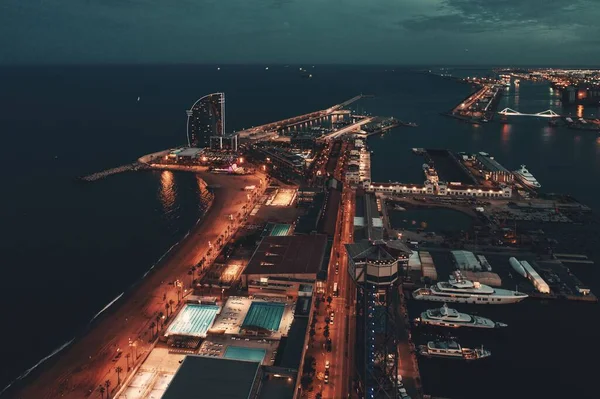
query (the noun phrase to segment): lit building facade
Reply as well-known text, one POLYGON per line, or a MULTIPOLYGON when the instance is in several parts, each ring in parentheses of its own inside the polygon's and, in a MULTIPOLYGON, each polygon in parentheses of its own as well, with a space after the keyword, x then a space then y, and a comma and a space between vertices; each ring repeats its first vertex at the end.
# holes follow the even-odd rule
POLYGON ((208 148, 210 145, 211 137, 216 136, 224 136, 225 132, 225 97, 224 93, 214 93, 205 96, 196 101, 190 110, 186 111, 188 117, 187 124, 187 129, 188 145, 191 147, 208 148))

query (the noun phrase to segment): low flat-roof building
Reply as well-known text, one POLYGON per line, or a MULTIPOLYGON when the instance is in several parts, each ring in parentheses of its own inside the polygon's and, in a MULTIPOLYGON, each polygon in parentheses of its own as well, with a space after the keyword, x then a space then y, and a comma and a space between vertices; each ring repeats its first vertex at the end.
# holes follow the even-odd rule
POLYGON ((475 159, 477 163, 483 170, 484 175, 487 180, 491 180, 499 182, 505 182, 509 183, 513 181, 514 175, 500 164, 492 157, 486 153, 481 152, 475 155, 475 159))
POLYGON ((482 266, 478 260, 472 252, 461 250, 454 250, 456 251, 451 251, 454 261, 459 269, 463 270, 480 271, 482 270, 482 266))
POLYGON ((297 296, 302 284, 314 284, 325 259, 325 255, 327 244, 327 235, 300 235, 298 236, 268 236, 263 239, 254 253, 242 275, 242 285, 248 288, 249 293, 275 294, 291 296, 297 296))
POLYGON ((186 356, 161 399, 212 399, 217 398, 240 399, 254 399, 258 397, 262 378, 262 370, 258 362, 241 361, 222 358, 212 358, 201 356, 186 356))

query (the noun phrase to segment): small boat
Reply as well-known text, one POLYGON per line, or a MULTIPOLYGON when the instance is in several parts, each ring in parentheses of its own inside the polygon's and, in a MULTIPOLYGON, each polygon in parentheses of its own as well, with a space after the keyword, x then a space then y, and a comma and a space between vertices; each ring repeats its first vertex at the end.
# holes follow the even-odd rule
POLYGON ((412 148, 412 152, 415 154, 419 155, 423 155, 426 152, 424 148, 412 148))
POLYGON ((409 122, 405 124, 407 125, 405 126, 412 127, 418 127, 418 125, 414 122, 409 122))
POLYGON ((487 318, 477 316, 459 312, 456 310, 448 307, 445 303, 441 308, 431 309, 421 313, 421 316, 414 320, 416 324, 453 328, 465 327, 482 328, 490 329, 507 327, 507 325, 503 323, 495 322, 487 318))
POLYGON ((440 357, 453 358, 467 360, 475 360, 485 358, 491 356, 491 352, 482 348, 478 349, 463 348, 461 345, 454 341, 430 341, 425 345, 419 346, 419 354, 428 357, 440 357))
POLYGON ((141 98, 139 95, 137 98, 137 102, 138 102, 142 99, 141 98))

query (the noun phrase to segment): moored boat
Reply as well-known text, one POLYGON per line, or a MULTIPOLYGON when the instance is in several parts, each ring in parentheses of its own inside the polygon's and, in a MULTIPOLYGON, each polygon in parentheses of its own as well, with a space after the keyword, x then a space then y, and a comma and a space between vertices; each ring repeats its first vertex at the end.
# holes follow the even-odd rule
POLYGON ((451 302, 481 304, 501 304, 518 303, 529 296, 524 293, 491 287, 478 282, 464 279, 460 271, 455 271, 448 282, 439 282, 429 288, 419 288, 413 292, 414 299, 421 300, 426 300, 442 302, 451 302))
POLYGON ((489 329, 506 327, 507 325, 503 323, 495 322, 487 318, 458 312, 457 310, 450 308, 445 304, 441 308, 431 309, 421 313, 420 317, 415 319, 415 324, 427 325, 451 328, 467 327, 478 328, 485 328, 489 329))
POLYGON ((475 360, 485 358, 491 356, 491 352, 482 348, 478 348, 474 349, 461 347, 461 345, 454 341, 430 341, 425 345, 419 346, 419 352, 422 356, 433 357, 442 357, 469 360, 475 360))
POLYGON ((541 188, 541 184, 537 180, 528 170, 525 165, 521 165, 521 168, 518 170, 513 172, 515 176, 521 183, 530 188, 534 188, 536 189, 541 188))

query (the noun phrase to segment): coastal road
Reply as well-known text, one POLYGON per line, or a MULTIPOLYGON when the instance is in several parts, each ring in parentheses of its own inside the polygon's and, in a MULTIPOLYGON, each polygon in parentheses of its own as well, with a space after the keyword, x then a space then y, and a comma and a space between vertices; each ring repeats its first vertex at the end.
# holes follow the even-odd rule
POLYGON ((90 330, 52 360, 52 367, 44 367, 31 373, 25 382, 8 393, 9 397, 21 399, 35 398, 40 399, 79 399, 99 396, 98 386, 108 380, 112 397, 117 385, 116 367, 122 367, 121 381, 127 378, 127 364, 136 359, 138 363, 151 348, 151 336, 150 327, 159 311, 166 312, 165 303, 177 299, 176 288, 171 283, 176 280, 189 282, 188 270, 207 255, 210 240, 213 244, 229 225, 228 215, 237 214, 248 201, 243 187, 249 185, 264 186, 264 175, 234 176, 199 173, 199 177, 209 185, 219 187, 215 192, 215 198, 201 223, 195 226, 186 239, 182 240, 139 284, 130 290, 98 319, 90 330), (129 347, 129 342, 134 342, 135 348, 129 347))
MULTIPOLYGON (((323 392, 323 398, 330 398, 334 399, 347 398, 351 390, 351 382, 353 375, 352 359, 354 344, 350 331, 353 330, 354 310, 354 287, 347 269, 348 261, 344 244, 352 242, 353 220, 354 215, 353 190, 344 186, 341 203, 339 208, 331 260, 329 267, 329 278, 328 285, 331 293, 335 282, 338 286, 339 296, 333 298, 331 309, 334 313, 334 324, 330 327, 332 344, 330 376, 330 384, 326 386, 323 392), (334 272, 338 263, 338 273, 334 272)), ((341 154, 334 176, 342 179, 348 143, 343 143, 341 154)))

